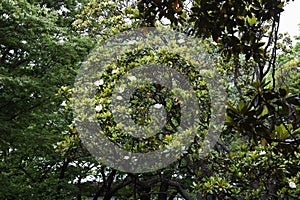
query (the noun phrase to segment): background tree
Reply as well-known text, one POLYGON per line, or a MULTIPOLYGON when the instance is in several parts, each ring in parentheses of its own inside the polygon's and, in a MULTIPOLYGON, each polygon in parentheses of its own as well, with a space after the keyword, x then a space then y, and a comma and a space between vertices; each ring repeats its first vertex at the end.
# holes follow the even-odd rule
POLYGON ((67 167, 70 160, 55 152, 53 146, 65 136, 61 135, 69 123, 70 117, 63 109, 63 98, 58 95, 59 90, 72 84, 75 76, 75 69, 91 47, 88 39, 77 34, 67 22, 70 18, 65 18, 55 10, 49 8, 42 2, 36 2, 30 3, 26 1, 1 1, 0 8, 0 32, 1 36, 0 43, 0 58, 1 62, 0 71, 0 88, 1 92, 0 115, 1 132, 0 141, 0 161, 1 180, 0 199, 60 199, 73 197, 77 189, 67 182, 77 176, 68 171, 67 167), (60 21, 63 17, 67 21, 60 21))
POLYGON ((299 79, 299 73, 300 75, 299 66, 299 62, 300 44, 298 41, 292 48, 292 49, 285 53, 281 53, 278 57, 278 63, 279 67, 276 72, 276 76, 278 84, 278 86, 287 87, 289 88, 291 93, 300 95, 299 94, 299 84, 300 86, 299 79))

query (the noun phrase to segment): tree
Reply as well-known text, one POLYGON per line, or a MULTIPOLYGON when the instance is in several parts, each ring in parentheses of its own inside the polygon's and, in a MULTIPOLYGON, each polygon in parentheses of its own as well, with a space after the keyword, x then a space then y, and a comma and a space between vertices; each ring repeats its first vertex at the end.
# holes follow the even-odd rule
POLYGON ((300 95, 299 94, 299 87, 298 89, 299 83, 299 60, 300 44, 298 41, 295 46, 292 49, 292 50, 286 53, 283 53, 278 56, 278 63, 281 67, 277 69, 276 74, 277 81, 279 86, 286 87, 288 87, 291 91, 291 93, 300 95))
MULTIPOLYGON (((280 14, 284 8, 285 3, 279 0, 225 1, 210 0, 180 1, 166 1, 152 0, 133 2, 95 0, 90 2, 80 1, 23 1, 1 1, 0 17, 0 33, 8 37, 0 38, 0 49, 1 63, 0 72, 1 110, 0 115, 1 131, 0 142, 1 176, 0 198, 5 199, 79 199, 94 193, 94 199, 101 196, 108 200, 113 196, 123 199, 172 199, 179 197, 186 199, 276 199, 280 198, 295 199, 299 196, 299 97, 277 83, 275 73, 280 66, 276 65, 276 57, 279 45, 277 41, 280 14), (202 132, 184 155, 178 161, 163 169, 148 173, 139 174, 123 173, 97 163, 91 156, 81 142, 71 112, 74 79, 81 62, 95 43, 103 41, 113 35, 132 28, 164 25, 167 18, 171 22, 166 25, 190 35, 207 38, 206 43, 212 53, 218 52, 222 54, 216 61, 216 65, 227 81, 229 96, 225 129, 216 146, 206 158, 199 157, 199 146, 202 132), (99 181, 94 183, 84 180, 88 175, 96 177, 99 181)), ((125 69, 132 64, 144 62, 148 59, 154 62, 159 58, 180 68, 186 64, 185 59, 169 52, 153 52, 148 49, 142 51, 130 52, 115 62, 125 69)), ((140 151, 147 151, 141 143, 128 144, 131 139, 106 132, 111 139, 140 151)), ((173 101, 169 110, 176 120, 178 105, 173 101)), ((167 142, 172 135, 168 134, 160 140, 155 140, 154 144, 167 142)), ((99 111, 98 118, 108 124, 112 122, 109 117, 103 117, 99 111)), ((138 99, 137 106, 148 106, 151 102, 138 99)), ((101 85, 98 95, 110 95, 104 93, 101 85)), ((106 78, 110 80, 114 78, 112 71, 106 78)), ((195 84, 205 90, 205 85, 195 84)), ((108 128, 115 129, 113 124, 108 128)))
MULTIPOLYGON (((219 60, 220 71, 233 78, 234 87, 228 88, 237 91, 238 95, 233 95, 234 99, 228 100, 232 105, 228 106, 227 115, 227 129, 221 139, 225 142, 232 142, 234 137, 247 136, 248 140, 240 139, 248 145, 226 145, 220 142, 207 161, 197 157, 197 152, 192 149, 186 157, 182 157, 179 162, 171 166, 178 170, 174 173, 185 177, 176 180, 177 192, 186 198, 265 198, 270 196, 274 198, 286 196, 292 198, 298 194, 294 187, 285 187, 291 183, 297 184, 298 177, 297 170, 297 162, 299 143, 299 122, 294 120, 299 116, 290 109, 297 108, 299 104, 298 97, 290 93, 285 88, 276 88, 275 72, 276 68, 276 56, 278 48, 278 30, 280 15, 286 2, 278 1, 241 1, 235 2, 229 1, 225 2, 217 1, 193 1, 188 5, 188 1, 153 1, 139 1, 136 5, 132 17, 137 20, 139 26, 158 26, 168 19, 171 27, 189 34, 212 39, 212 43, 222 56, 219 60), (283 159, 273 160, 268 157, 272 155, 290 155, 283 159), (247 175, 248 184, 243 187, 243 180, 238 177, 242 175, 247 175), (280 169, 270 173, 276 166, 282 166, 289 172, 285 173, 280 169), (256 171, 256 162, 260 163, 259 172, 256 171), (270 169, 260 169, 266 165, 270 165, 270 169), (236 158, 230 165, 229 161, 232 157, 236 158), (271 77, 271 84, 267 81, 267 76, 271 77), (257 190, 256 194, 251 194, 253 189, 257 190), (237 163, 240 160, 247 165, 237 163), (194 190, 190 185, 194 181, 194 190), (262 41, 266 36, 267 42, 262 41), (289 162, 288 166, 282 163, 289 162), (223 174, 229 174, 228 178, 223 174), (185 192, 179 192, 181 188, 185 192), (285 183, 280 186, 279 182, 285 183), (249 172, 244 171, 245 167, 249 172), (274 161, 274 165, 269 163, 274 161)), ((151 188, 155 188, 156 184, 172 188, 171 175, 166 180, 154 183, 151 188)), ((135 181, 134 188, 143 183, 142 175, 138 175, 139 179, 135 181)), ((112 27, 117 33, 124 30, 117 25, 112 27)), ((164 198, 167 196, 172 197, 172 190, 167 189, 164 198)), ((102 5, 96 1, 90 4, 102 5)), ((88 13, 95 13, 91 8, 88 13)), ((140 189, 140 191, 146 190, 146 187, 140 189)), ((93 16, 98 23, 97 17, 93 16)))
POLYGON ((61 105, 63 98, 57 94, 59 90, 71 84, 75 76, 75 69, 91 47, 89 40, 76 34, 66 22, 59 21, 62 17, 55 11, 41 4, 31 4, 26 1, 2 1, 0 5, 0 31, 2 36, 0 40, 0 55, 1 59, 0 76, 1 103, 0 108, 1 112, 0 117, 1 128, 0 144, 1 176, 0 199, 51 199, 72 198, 77 188, 67 183, 75 176, 66 171, 70 161, 54 151, 53 145, 63 138, 62 133, 69 123, 68 114, 63 110, 61 105))

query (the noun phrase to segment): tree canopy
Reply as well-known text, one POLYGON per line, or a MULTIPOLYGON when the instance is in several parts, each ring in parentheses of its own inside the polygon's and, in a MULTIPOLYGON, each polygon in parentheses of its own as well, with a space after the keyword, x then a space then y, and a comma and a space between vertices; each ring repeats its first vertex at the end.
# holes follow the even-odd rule
MULTIPOLYGON (((298 199, 300 195, 300 139, 299 42, 291 49, 286 48, 288 40, 279 35, 280 16, 289 0, 238 0, 234 1, 204 0, 143 0, 138 1, 78 0, 60 1, 38 0, 3 0, 0 4, 0 170, 0 199, 84 199, 88 197, 108 199, 175 199, 179 197, 185 199, 298 199), (202 128, 186 152, 175 162, 169 166, 152 172, 135 174, 122 172, 97 162, 80 140, 79 133, 75 125, 72 112, 72 102, 75 78, 82 63, 95 46, 120 33, 138 28, 165 27, 198 39, 202 41, 201 49, 207 51, 214 59, 214 64, 225 85, 227 94, 227 106, 225 127, 214 147, 206 157, 201 156, 200 147, 209 121, 202 121, 202 128)), ((109 100, 114 81, 127 70, 141 63, 163 63, 180 71, 189 71, 187 76, 194 85, 203 108, 210 109, 209 93, 204 80, 194 78, 193 66, 183 58, 172 52, 157 52, 150 49, 142 49, 124 55, 108 66, 109 70, 103 79, 112 83, 105 85, 98 81, 97 98, 105 99, 97 113, 97 119, 107 127, 106 134, 109 139, 131 151, 148 152, 150 147, 155 149, 170 142, 173 136, 171 130, 164 130, 161 134, 147 140, 135 140, 118 132, 108 111, 109 100)), ((131 114, 137 123, 147 123, 147 115, 141 114, 139 108, 148 108, 156 103, 160 103, 167 109, 169 128, 180 121, 180 102, 168 97, 172 94, 156 85, 147 85, 135 93, 131 100, 133 110, 131 114)), ((208 119, 209 112, 203 112, 204 118, 208 119)))

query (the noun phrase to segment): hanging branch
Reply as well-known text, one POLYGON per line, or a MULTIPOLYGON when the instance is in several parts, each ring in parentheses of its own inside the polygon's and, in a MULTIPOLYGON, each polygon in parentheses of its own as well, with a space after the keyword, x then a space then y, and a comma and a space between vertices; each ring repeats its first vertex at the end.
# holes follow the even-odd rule
POLYGON ((274 18, 272 25, 272 29, 268 43, 265 48, 264 57, 268 56, 267 55, 267 52, 269 47, 272 43, 273 41, 273 47, 271 51, 270 60, 269 58, 267 70, 263 73, 262 78, 266 76, 269 72, 271 68, 272 70, 272 86, 274 90, 275 86, 275 76, 276 66, 275 66, 277 54, 277 46, 278 34, 280 22, 280 14, 274 18))

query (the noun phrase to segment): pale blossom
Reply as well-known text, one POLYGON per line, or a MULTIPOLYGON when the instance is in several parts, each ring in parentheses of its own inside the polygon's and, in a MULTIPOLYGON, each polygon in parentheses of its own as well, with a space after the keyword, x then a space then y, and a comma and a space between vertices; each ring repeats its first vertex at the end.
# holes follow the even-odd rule
POLYGON ((5 13, 2 15, 5 19, 8 19, 9 17, 9 15, 5 13))
POLYGON ((66 100, 65 102, 64 100, 61 104, 61 106, 65 107, 66 106, 67 106, 66 100))
POLYGON ((296 184, 292 181, 289 182, 289 187, 293 189, 297 188, 296 187, 296 184))
POLYGON ((137 42, 133 40, 129 41, 128 40, 127 44, 131 45, 137 42))
POLYGON ((266 152, 264 151, 260 151, 260 154, 258 155, 262 155, 261 156, 266 154, 266 152))
POLYGON ((120 87, 119 89, 119 93, 123 93, 125 89, 120 87))
POLYGON ((156 104, 155 103, 154 108, 159 109, 164 105, 160 104, 156 104))
POLYGON ((137 80, 136 79, 136 77, 135 76, 131 76, 127 78, 131 81, 137 80))
POLYGON ((179 45, 180 44, 181 44, 185 42, 185 40, 184 39, 180 39, 177 41, 179 45))
POLYGON ((99 86, 104 84, 104 81, 101 79, 96 81, 95 80, 94 85, 98 87, 99 86))
POLYGON ((124 98, 121 96, 117 96, 116 100, 117 99, 118 100, 122 100, 124 98))
POLYGON ((112 69, 112 74, 114 74, 118 72, 118 69, 114 69, 113 71, 112 69))
POLYGON ((102 110, 102 105, 97 105, 95 108, 96 111, 98 112, 102 110))

